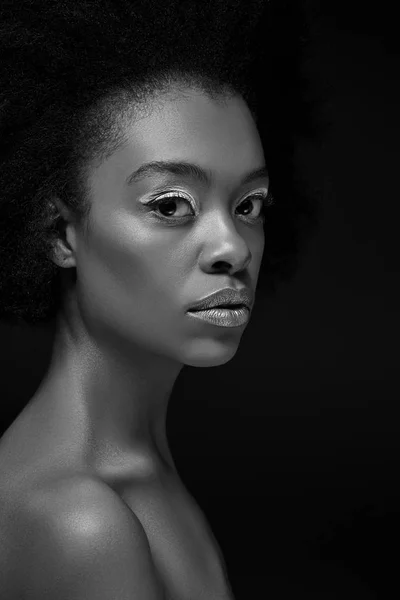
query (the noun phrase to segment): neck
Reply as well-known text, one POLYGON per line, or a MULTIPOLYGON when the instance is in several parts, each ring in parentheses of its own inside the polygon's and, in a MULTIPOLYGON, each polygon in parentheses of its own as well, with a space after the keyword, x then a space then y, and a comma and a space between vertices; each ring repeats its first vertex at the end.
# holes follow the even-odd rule
POLYGON ((126 342, 99 336, 95 339, 82 329, 72 328, 66 319, 59 317, 53 347, 51 363, 37 394, 37 398, 45 412, 48 425, 57 430, 58 439, 74 441, 79 448, 84 447, 91 463, 105 472, 128 468, 128 464, 147 470, 160 465, 174 468, 166 433, 166 419, 169 399, 176 379, 183 365, 164 356, 158 355, 143 347, 137 348, 126 342))

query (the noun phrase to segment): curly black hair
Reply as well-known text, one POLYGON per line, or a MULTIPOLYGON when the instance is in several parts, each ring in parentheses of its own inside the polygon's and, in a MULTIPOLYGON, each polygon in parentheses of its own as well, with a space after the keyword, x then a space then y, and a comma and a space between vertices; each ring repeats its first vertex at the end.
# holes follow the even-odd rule
POLYGON ((305 0, 301 3, 281 0, 59 0, 1 0, 0 9, 0 241, 1 261, 0 284, 0 320, 33 325, 47 323, 57 315, 61 301, 61 269, 51 259, 54 240, 60 231, 62 220, 51 199, 60 197, 85 228, 89 222, 90 198, 87 181, 90 166, 110 156, 123 141, 120 117, 136 106, 145 107, 158 91, 169 90, 174 83, 200 89, 215 98, 239 93, 245 99, 257 124, 263 145, 275 202, 265 222, 266 240, 261 274, 274 291, 277 279, 290 279, 296 271, 301 250, 318 224, 318 198, 295 173, 292 154, 297 136, 318 140, 324 129, 319 108, 324 105, 324 90, 316 91, 301 68, 310 51, 313 34, 318 31, 318 20, 305 0))

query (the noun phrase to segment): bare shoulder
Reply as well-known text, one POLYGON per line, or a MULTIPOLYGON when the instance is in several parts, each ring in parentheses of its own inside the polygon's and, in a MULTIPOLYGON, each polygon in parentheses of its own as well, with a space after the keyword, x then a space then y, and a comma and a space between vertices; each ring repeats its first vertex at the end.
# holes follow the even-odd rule
POLYGON ((17 522, 7 551, 9 570, 8 584, 12 585, 16 597, 24 597, 28 592, 31 600, 59 599, 96 600, 148 598, 152 600, 164 600, 163 588, 153 563, 150 546, 145 532, 138 518, 117 494, 102 481, 88 477, 72 477, 55 480, 43 486, 18 506, 17 522))

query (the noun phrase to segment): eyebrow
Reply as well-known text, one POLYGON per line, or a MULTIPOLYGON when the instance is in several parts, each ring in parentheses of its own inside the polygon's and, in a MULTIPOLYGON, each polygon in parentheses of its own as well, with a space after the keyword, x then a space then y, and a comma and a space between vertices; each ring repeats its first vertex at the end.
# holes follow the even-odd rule
MULTIPOLYGON (((213 179, 213 174, 211 170, 207 170, 197 164, 184 161, 152 161, 141 165, 141 166, 127 177, 125 184, 129 186, 138 182, 147 177, 158 175, 172 175, 195 179, 209 186, 213 179)), ((257 179, 265 177, 270 178, 266 166, 264 166, 247 173, 241 180, 240 185, 248 184, 257 179)))

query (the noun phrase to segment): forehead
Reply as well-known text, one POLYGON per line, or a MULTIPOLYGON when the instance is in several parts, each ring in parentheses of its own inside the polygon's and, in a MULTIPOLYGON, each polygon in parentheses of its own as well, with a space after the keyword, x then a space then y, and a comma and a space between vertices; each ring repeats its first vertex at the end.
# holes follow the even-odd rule
POLYGON ((152 160, 159 160, 183 157, 189 161, 197 162, 222 174, 226 171, 230 176, 236 168, 241 173, 263 164, 264 159, 261 141, 254 121, 245 101, 239 95, 213 100, 200 91, 189 90, 182 94, 163 94, 154 100, 144 116, 125 122, 124 127, 127 142, 124 147, 125 156, 131 155, 131 166, 138 167, 141 163, 152 160))

